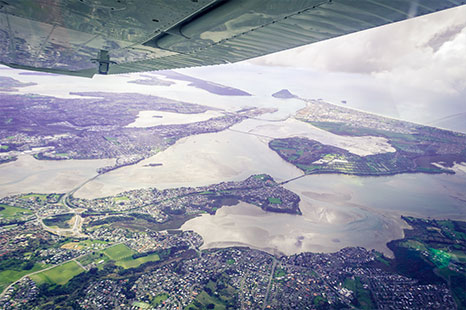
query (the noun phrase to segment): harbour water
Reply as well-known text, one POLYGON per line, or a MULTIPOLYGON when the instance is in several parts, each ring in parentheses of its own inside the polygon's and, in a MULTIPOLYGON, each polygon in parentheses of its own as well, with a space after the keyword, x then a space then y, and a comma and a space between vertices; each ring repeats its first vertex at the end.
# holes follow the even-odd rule
POLYGON ((223 207, 214 215, 203 215, 185 223, 181 229, 197 231, 205 240, 204 248, 225 247, 233 245, 246 245, 272 252, 291 254, 305 251, 322 252, 333 252, 347 246, 360 246, 381 251, 388 256, 393 255, 386 246, 386 242, 403 237, 403 229, 408 227, 401 219, 401 215, 408 215, 420 217, 466 219, 466 200, 461 189, 466 179, 466 174, 458 170, 456 175, 407 174, 379 177, 366 177, 334 175, 314 175, 304 177, 286 184, 285 187, 297 193, 301 197, 300 207, 302 216, 271 213, 262 211, 258 207, 241 203, 237 206, 223 207))
POLYGON ((96 169, 106 166, 114 164, 115 160, 111 159, 85 160, 37 160, 31 155, 19 155, 18 160, 0 165, 0 197, 16 194, 33 192, 40 193, 61 193, 70 191, 89 179, 97 175, 96 169))
MULTIPOLYGON (((264 212, 257 207, 245 203, 220 208, 215 215, 205 215, 189 220, 181 229, 197 231, 204 237, 204 248, 244 245, 287 254, 305 251, 326 252, 336 251, 347 246, 362 246, 392 254, 386 247, 386 242, 403 236, 403 229, 407 225, 400 219, 401 214, 423 217, 466 219, 466 196, 464 189, 466 170, 464 166, 457 166, 455 175, 406 174, 380 177, 365 177, 338 175, 319 175, 305 176, 285 184, 286 188, 300 195, 302 216, 264 212)), ((110 86, 97 76, 90 87, 86 79, 73 84, 73 91, 95 90, 136 92, 166 97, 171 99, 207 105, 220 110, 211 113, 237 110, 253 106, 276 108, 276 112, 262 115, 259 119, 244 121, 222 132, 192 136, 181 139, 173 146, 135 165, 124 167, 99 176, 83 186, 74 196, 89 199, 117 194, 127 190, 152 187, 161 189, 185 186, 198 186, 244 179, 252 174, 267 173, 279 182, 302 176, 303 172, 286 162, 267 146, 270 139, 292 136, 305 136, 323 143, 341 147, 361 156, 393 151, 385 139, 376 137, 341 137, 324 132, 288 117, 304 106, 302 101, 295 99, 279 99, 271 97, 272 93, 283 88, 282 82, 262 87, 256 83, 239 82, 233 85, 254 94, 250 96, 218 96, 190 86, 188 82, 178 81, 169 86, 151 86, 126 83, 136 76, 121 76, 117 84, 110 86)), ((113 164, 114 160, 96 160, 38 161, 29 155, 21 155, 17 161, 0 165, 0 196, 29 192, 67 192, 95 176, 97 168, 113 164)), ((207 114, 199 114, 194 118, 151 111, 142 113, 132 126, 146 127, 168 122, 185 123, 206 118, 207 114)), ((42 83, 19 90, 19 94, 32 92, 63 97, 73 97, 66 86, 51 88, 42 83)), ((44 82, 58 81, 55 76, 45 76, 44 82)), ((23 75, 21 81, 29 82, 23 75)), ((311 97, 316 94, 302 93, 311 97)))

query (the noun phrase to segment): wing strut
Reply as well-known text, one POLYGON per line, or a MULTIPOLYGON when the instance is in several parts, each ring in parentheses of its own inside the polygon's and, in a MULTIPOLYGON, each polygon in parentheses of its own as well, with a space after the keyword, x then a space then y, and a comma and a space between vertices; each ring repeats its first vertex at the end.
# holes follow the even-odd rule
POLYGON ((101 74, 105 75, 108 74, 110 64, 116 64, 116 62, 112 61, 110 61, 110 57, 107 50, 100 50, 99 54, 97 59, 92 59, 90 60, 94 63, 98 63, 98 73, 101 74))

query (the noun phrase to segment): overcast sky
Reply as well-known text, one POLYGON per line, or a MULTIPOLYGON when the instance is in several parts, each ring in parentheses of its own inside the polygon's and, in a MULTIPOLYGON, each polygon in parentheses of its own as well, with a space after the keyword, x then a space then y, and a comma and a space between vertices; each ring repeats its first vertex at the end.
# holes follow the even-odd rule
MULTIPOLYGON (((343 101, 347 101, 347 106, 393 117, 425 124, 431 124, 457 130, 466 131, 466 5, 456 8, 396 23, 273 54, 236 64, 183 69, 178 71, 186 74, 240 88, 258 96, 268 96, 285 87, 300 96, 315 99, 319 98, 339 104, 343 101), (460 118, 441 123, 433 121, 456 114, 462 114, 460 118), (454 120, 460 127, 453 126, 454 120)), ((102 89, 108 89, 110 79, 119 77, 106 76, 84 81, 76 78, 79 84, 102 85, 102 89)), ((68 81, 68 77, 63 77, 63 83, 68 81)))
POLYGON ((250 60, 249 63, 259 65, 306 68, 316 71, 331 73, 347 73, 351 75, 373 79, 375 84, 383 85, 390 94, 401 105, 409 105, 406 109, 398 106, 399 115, 394 115, 425 123, 450 114, 466 112, 466 5, 456 8, 353 34, 250 60), (427 111, 421 111, 422 117, 416 117, 415 112, 420 109, 427 111))

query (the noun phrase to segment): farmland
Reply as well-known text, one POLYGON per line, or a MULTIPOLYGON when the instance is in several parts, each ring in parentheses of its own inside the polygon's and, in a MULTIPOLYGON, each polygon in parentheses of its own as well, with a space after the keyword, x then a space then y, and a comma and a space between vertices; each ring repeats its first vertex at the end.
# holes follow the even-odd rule
POLYGON ((134 268, 139 266, 144 263, 151 261, 157 261, 161 259, 158 254, 154 253, 135 258, 137 252, 129 248, 123 244, 119 244, 106 249, 102 252, 111 260, 115 261, 115 265, 123 267, 125 269, 134 268))
POLYGON ((15 269, 4 270, 0 271, 0 291, 2 291, 11 283, 16 281, 25 275, 42 269, 46 266, 45 265, 39 264, 35 264, 31 269, 27 270, 13 270, 15 269))
POLYGON ((338 147, 323 144, 317 141, 305 138, 293 137, 294 138, 276 139, 269 142, 269 147, 276 152, 285 160, 291 163, 308 174, 323 173, 336 173, 365 176, 390 175, 401 173, 417 172, 434 173, 453 173, 452 171, 438 166, 432 165, 431 161, 423 161, 423 155, 419 153, 409 153, 405 151, 400 151, 364 156, 360 156, 338 147))
POLYGON ((85 270, 73 261, 68 262, 48 270, 30 276, 36 283, 41 284, 43 283, 65 285, 71 278, 81 273, 85 270))
POLYGON ((15 207, 4 204, 0 204, 0 219, 3 218, 19 218, 23 216, 24 215, 31 214, 32 212, 31 210, 23 208, 15 207))

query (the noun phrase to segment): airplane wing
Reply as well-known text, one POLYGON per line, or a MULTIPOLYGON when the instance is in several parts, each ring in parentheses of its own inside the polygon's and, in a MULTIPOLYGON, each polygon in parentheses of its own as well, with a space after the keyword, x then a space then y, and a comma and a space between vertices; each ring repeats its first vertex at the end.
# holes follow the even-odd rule
POLYGON ((0 63, 16 68, 90 77, 96 73, 115 74, 219 64, 235 62, 383 25, 465 4, 466 0, 0 0, 0 63))

